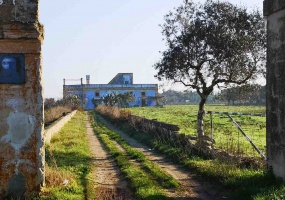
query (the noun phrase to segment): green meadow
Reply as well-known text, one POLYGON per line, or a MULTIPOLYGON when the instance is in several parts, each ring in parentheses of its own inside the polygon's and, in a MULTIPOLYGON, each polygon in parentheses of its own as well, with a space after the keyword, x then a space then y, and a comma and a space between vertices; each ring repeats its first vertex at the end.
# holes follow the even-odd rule
MULTIPOLYGON (((198 105, 170 105, 162 108, 154 107, 127 108, 135 115, 141 116, 152 119, 178 125, 180 128, 180 132, 190 136, 196 136, 197 120, 198 105)), ((223 114, 213 114, 213 132, 215 143, 215 147, 221 148, 231 153, 248 156, 259 156, 259 154, 254 150, 250 144, 237 128, 227 115, 223 114)), ((240 115, 231 115, 233 119, 237 122, 248 136, 261 151, 265 154, 266 134, 266 118, 264 117, 240 115)), ((220 112, 237 112, 244 113, 265 114, 265 106, 235 106, 213 105, 206 105, 205 108, 206 113, 209 111, 220 112)), ((210 114, 206 114, 204 119, 205 134, 211 137, 211 131, 210 114)))

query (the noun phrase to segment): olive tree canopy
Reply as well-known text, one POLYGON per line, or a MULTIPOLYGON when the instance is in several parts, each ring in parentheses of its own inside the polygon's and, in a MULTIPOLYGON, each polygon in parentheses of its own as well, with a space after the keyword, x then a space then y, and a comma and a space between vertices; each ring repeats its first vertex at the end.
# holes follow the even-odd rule
POLYGON ((167 49, 161 53, 163 57, 153 66, 158 71, 156 77, 160 80, 168 80, 180 83, 195 90, 199 95, 201 99, 199 104, 197 131, 199 139, 203 138, 204 134, 203 124, 204 108, 207 98, 213 91, 215 86, 233 84, 242 84, 255 79, 262 73, 265 68, 265 43, 266 39, 265 30, 265 22, 260 12, 256 10, 250 12, 245 8, 236 6, 228 2, 223 2, 208 0, 204 4, 187 2, 165 16, 164 24, 161 25, 163 38, 166 43, 167 49))

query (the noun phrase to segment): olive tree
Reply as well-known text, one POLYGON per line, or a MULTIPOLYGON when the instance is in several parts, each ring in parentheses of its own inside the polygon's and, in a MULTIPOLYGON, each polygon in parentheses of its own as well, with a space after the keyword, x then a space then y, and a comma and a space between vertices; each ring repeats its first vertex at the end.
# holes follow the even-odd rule
POLYGON ((117 94, 114 92, 112 93, 111 93, 102 98, 105 105, 108 106, 113 106, 118 105, 120 107, 128 107, 128 104, 131 102, 135 102, 135 98, 133 94, 129 92, 124 93, 120 94, 121 93, 117 94))
POLYGON ((213 91, 216 86, 223 86, 235 84, 243 84, 249 81, 255 80, 265 67, 265 22, 261 14, 258 10, 249 11, 243 7, 238 7, 228 2, 223 2, 208 0, 203 4, 190 2, 186 2, 165 16, 165 22, 161 25, 163 38, 166 44, 166 50, 161 52, 162 57, 158 62, 154 64, 154 68, 158 71, 156 77, 160 80, 167 80, 182 84, 193 89, 199 94, 200 98, 199 109, 197 117, 197 127, 198 139, 202 139, 204 135, 203 120, 205 113, 204 108, 207 98, 213 91))

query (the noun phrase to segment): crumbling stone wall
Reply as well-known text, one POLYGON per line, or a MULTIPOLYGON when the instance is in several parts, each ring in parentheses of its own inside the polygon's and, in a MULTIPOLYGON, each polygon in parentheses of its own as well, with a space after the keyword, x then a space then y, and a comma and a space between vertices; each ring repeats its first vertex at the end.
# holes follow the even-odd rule
POLYGON ((273 170, 276 175, 285 179, 285 0, 264 0, 264 14, 267 18, 267 29, 268 33, 267 46, 267 90, 266 88, 267 96, 267 158, 269 166, 272 166, 273 170))
MULTIPOLYGON (((39 191, 44 182, 44 170, 43 125, 43 107, 42 84, 41 51, 41 47, 43 39, 43 27, 38 21, 38 0, 0 0, 0 55, 22 55, 24 58, 24 82, 20 83, 1 83, 1 76, 0 79, 0 200, 5 196, 20 197, 27 196, 32 193, 39 191)), ((3 67, 3 61, 0 60, 0 67, 3 67)))

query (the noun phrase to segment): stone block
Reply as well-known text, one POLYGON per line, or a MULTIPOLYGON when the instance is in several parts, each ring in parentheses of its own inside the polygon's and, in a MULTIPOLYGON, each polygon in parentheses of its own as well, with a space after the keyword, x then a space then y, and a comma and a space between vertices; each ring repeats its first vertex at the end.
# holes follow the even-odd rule
POLYGON ((267 131, 266 141, 267 151, 267 157, 268 165, 272 167, 275 175, 285 179, 285 108, 285 61, 284 59, 285 55, 285 0, 266 0, 264 3, 264 15, 267 16, 267 34, 268 40, 267 47, 267 85, 266 89, 267 95, 267 113, 266 117, 267 123, 266 127, 267 131))
POLYGON ((38 20, 38 0, 1 0, 2 4, 0 4, 0 21, 4 22, 11 21, 30 22, 37 22, 38 20))
POLYGON ((284 8, 285 8, 285 1, 283 0, 264 0, 263 3, 263 8, 264 16, 267 16, 284 8))
POLYGON ((39 39, 43 38, 43 28, 41 24, 37 23, 28 23, 18 22, 15 22, 11 23, 2 23, 1 27, 0 25, 0 31, 1 29, 0 39, 26 39, 39 38, 39 39))
POLYGON ((31 53, 35 54, 40 52, 41 50, 41 42, 32 39, 30 40, 16 40, 10 39, 12 40, 4 40, 0 42, 0 53, 31 53))

